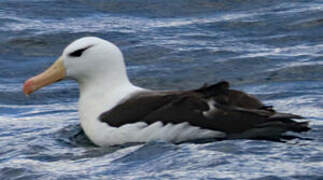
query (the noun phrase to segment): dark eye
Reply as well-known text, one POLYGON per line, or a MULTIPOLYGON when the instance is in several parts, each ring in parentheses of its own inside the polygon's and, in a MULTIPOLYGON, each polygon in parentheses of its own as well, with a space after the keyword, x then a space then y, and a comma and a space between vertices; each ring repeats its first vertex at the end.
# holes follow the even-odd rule
POLYGON ((83 53, 84 51, 92 47, 94 45, 91 45, 84 48, 80 49, 79 49, 69 54, 69 56, 74 57, 80 57, 83 53))

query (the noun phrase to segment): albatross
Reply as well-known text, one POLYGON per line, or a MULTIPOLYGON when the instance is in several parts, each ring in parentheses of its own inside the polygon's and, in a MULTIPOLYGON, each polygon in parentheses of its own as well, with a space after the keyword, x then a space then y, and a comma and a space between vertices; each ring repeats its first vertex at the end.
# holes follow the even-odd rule
POLYGON ((73 42, 66 47, 60 57, 45 71, 25 81, 23 88, 24 94, 28 95, 41 88, 65 78, 73 79, 79 84, 80 92, 78 107, 81 126, 88 138, 95 144, 99 146, 108 146, 134 142, 145 142, 157 140, 168 141, 175 143, 201 139, 235 139, 239 138, 252 139, 273 139, 278 138, 288 131, 299 133, 310 129, 307 122, 298 122, 293 119, 302 119, 302 117, 294 114, 277 112, 270 106, 265 105, 255 97, 239 90, 229 89, 229 82, 223 81, 210 85, 205 85, 199 88, 191 90, 178 90, 162 91, 146 89, 133 85, 128 78, 123 55, 119 48, 111 42, 95 37, 84 37, 73 42))

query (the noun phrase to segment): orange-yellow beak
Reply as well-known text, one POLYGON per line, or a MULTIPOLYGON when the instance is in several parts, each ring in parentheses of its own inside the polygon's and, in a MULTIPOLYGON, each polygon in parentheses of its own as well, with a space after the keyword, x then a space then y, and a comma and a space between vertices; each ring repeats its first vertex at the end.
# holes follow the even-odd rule
POLYGON ((23 91, 25 95, 28 95, 41 88, 48 85, 60 80, 64 78, 65 74, 65 70, 62 57, 60 57, 55 61, 56 62, 52 65, 46 70, 38 75, 35 76, 25 81, 23 88, 23 91))

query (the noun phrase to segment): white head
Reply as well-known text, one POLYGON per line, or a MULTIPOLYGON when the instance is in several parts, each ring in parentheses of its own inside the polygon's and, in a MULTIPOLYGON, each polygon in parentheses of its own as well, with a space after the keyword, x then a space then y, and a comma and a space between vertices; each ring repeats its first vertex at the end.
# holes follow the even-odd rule
POLYGON ((73 42, 65 48, 62 54, 55 62, 52 66, 42 73, 29 79, 25 82, 23 90, 25 94, 30 94, 40 88, 67 77, 75 80, 79 82, 82 87, 82 84, 101 83, 105 83, 109 85, 114 86, 124 83, 129 83, 122 54, 118 47, 111 43, 102 39, 94 37, 84 37, 73 42))

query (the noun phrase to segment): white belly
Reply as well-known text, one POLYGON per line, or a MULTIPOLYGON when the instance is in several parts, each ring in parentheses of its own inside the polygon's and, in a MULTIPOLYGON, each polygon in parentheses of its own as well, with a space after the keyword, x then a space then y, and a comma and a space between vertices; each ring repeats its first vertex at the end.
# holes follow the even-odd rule
POLYGON ((83 129, 89 138, 96 144, 100 146, 108 146, 133 142, 146 142, 158 140, 173 142, 180 142, 192 140, 197 139, 214 138, 225 137, 226 134, 221 132, 203 129, 196 127, 191 126, 187 123, 176 124, 170 124, 164 125, 160 122, 158 122, 148 125, 144 122, 140 122, 132 124, 125 125, 118 128, 108 126, 106 123, 102 123, 97 120, 95 127, 88 124, 82 124, 83 129))

